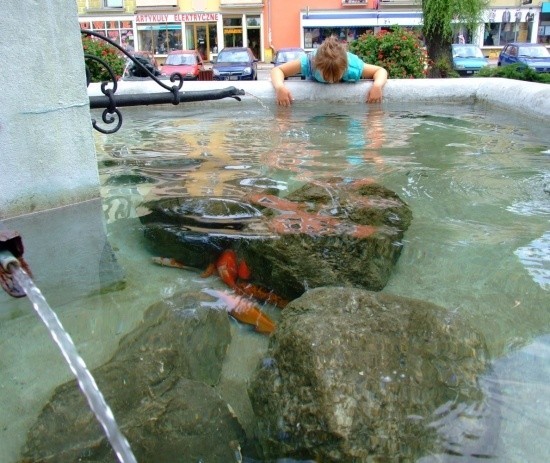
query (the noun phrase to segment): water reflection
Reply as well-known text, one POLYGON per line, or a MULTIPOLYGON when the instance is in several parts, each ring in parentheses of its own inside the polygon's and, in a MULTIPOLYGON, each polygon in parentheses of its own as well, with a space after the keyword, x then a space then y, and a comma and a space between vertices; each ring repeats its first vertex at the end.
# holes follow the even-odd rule
MULTIPOLYGON (((550 332, 548 248, 548 142, 546 132, 531 122, 472 108, 367 108, 363 105, 334 107, 317 103, 290 108, 216 110, 186 111, 185 116, 171 110, 149 109, 146 118, 138 110, 128 110, 123 130, 107 137, 96 133, 105 212, 110 241, 128 272, 129 290, 95 302, 94 310, 75 312, 75 338, 95 343, 112 345, 112 332, 128 331, 131 326, 122 315, 110 323, 112 331, 93 328, 109 313, 131 313, 138 318, 149 302, 182 291, 213 286, 194 273, 150 266, 150 257, 144 250, 137 218, 142 201, 167 197, 221 197, 236 198, 268 188, 282 196, 308 181, 325 185, 327 179, 339 174, 350 179, 372 179, 397 192, 413 208, 413 222, 404 239, 404 247, 395 272, 384 291, 434 302, 465 318, 484 334, 496 368, 479 381, 487 392, 488 403, 464 411, 456 405, 443 409, 431 420, 452 452, 465 454, 464 448, 451 445, 457 431, 474 432, 465 423, 475 424, 477 417, 500 413, 500 425, 489 428, 499 434, 495 462, 546 462, 550 426, 547 393, 549 359, 546 342, 530 341, 550 332), (525 351, 537 361, 525 361, 525 351), (517 354, 519 361, 506 363, 517 354)), ((41 390, 34 402, 20 392, 36 377, 36 359, 38 348, 32 331, 22 327, 3 331, 2 385, 12 401, 21 401, 21 407, 8 406, 2 421, 8 424, 28 403, 34 417, 50 393, 41 390), (14 366, 24 357, 29 371, 16 371, 14 366), (14 343, 23 344, 22 349, 8 349, 14 343)), ((233 336, 219 390, 237 413, 247 416, 248 405, 241 395, 246 378, 266 348, 266 339, 232 324, 233 336)), ((10 438, 21 444, 22 427, 6 427, 3 449, 16 449, 10 438)), ((473 449, 471 458, 481 458, 493 451, 473 449)), ((42 358, 40 368, 51 369, 51 362, 42 358)), ((20 418, 30 422, 33 416, 20 418)))

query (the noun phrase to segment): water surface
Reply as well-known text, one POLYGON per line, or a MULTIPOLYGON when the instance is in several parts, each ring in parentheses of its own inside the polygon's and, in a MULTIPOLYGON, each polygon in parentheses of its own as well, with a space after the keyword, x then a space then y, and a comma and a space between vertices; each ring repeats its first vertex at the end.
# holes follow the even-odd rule
MULTIPOLYGON (((434 302, 468 319, 485 337, 497 374, 484 380, 501 386, 495 400, 503 409, 496 462, 547 462, 550 438, 550 357, 548 336, 550 329, 550 141, 543 123, 478 106, 441 106, 411 107, 300 103, 291 108, 236 103, 218 108, 200 104, 123 110, 124 124, 117 135, 95 134, 107 234, 118 260, 127 273, 127 288, 56 308, 89 366, 98 366, 110 357, 121 335, 135 328, 148 304, 177 292, 223 286, 216 278, 202 279, 197 272, 153 266, 146 250, 139 219, 142 201, 169 196, 212 196, 239 197, 243 192, 268 186, 286 193, 309 181, 319 182, 336 175, 357 179, 370 178, 395 191, 413 210, 413 223, 405 234, 403 253, 384 291, 434 302)), ((54 386, 69 379, 64 366, 35 318, 25 315, 0 324, 0 383, 4 392, 0 436, 0 461, 13 462, 25 432, 49 397, 54 386), (32 378, 48 377, 39 385, 32 378)), ((234 322, 233 337, 219 390, 239 414, 251 414, 245 399, 239 396, 240 387, 267 347, 267 339, 234 322)))

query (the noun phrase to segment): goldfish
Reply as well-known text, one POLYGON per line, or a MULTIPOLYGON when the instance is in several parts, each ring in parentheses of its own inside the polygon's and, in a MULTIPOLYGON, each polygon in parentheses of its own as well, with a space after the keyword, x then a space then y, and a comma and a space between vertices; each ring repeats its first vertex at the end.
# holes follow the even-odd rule
POLYGON ((176 259, 163 257, 152 257, 152 261, 156 264, 163 266, 184 269, 189 268, 176 259))
POLYGON ((261 301, 269 303, 275 305, 280 308, 285 308, 289 301, 282 298, 271 291, 268 290, 259 286, 248 283, 242 283, 238 282, 236 286, 235 291, 242 295, 251 296, 261 301))
POLYGON ((274 322, 264 313, 249 299, 241 296, 229 294, 225 292, 211 289, 204 288, 203 292, 217 299, 218 303, 222 304, 226 307, 229 314, 240 322, 254 326, 257 332, 265 334, 270 334, 275 330, 276 326, 274 322))

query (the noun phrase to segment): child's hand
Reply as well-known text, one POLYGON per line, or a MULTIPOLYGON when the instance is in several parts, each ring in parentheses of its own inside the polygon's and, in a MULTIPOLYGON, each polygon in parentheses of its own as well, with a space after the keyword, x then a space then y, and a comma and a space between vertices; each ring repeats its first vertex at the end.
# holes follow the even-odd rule
POLYGON ((291 93, 285 86, 282 86, 276 89, 276 96, 277 104, 283 106, 290 106, 292 102, 294 99, 291 93))
POLYGON ((382 100, 382 88, 378 86, 375 84, 373 84, 370 90, 367 95, 366 102, 369 103, 380 103, 382 100))

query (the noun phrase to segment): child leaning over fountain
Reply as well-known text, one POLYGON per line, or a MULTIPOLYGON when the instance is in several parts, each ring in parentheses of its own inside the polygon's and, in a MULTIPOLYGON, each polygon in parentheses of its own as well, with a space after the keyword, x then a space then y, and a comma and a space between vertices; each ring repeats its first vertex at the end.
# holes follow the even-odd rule
POLYGON ((365 63, 357 56, 347 51, 346 46, 333 36, 328 38, 314 51, 310 54, 273 68, 271 72, 271 81, 276 93, 277 104, 284 106, 289 106, 293 100, 292 93, 284 86, 284 79, 301 72, 303 76, 323 83, 354 82, 362 78, 375 80, 366 97, 366 102, 373 103, 382 101, 382 91, 387 79, 387 71, 382 67, 365 63))

